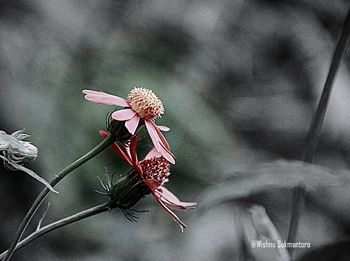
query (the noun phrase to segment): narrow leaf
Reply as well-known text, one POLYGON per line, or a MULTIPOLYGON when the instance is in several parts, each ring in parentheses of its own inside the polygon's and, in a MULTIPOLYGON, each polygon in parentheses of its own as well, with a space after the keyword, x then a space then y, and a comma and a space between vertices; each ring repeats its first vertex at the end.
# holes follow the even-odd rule
POLYGON ((44 185, 53 192, 59 194, 56 190, 54 190, 52 186, 44 179, 37 174, 31 170, 25 167, 14 162, 9 161, 7 158, 1 155, 0 156, 1 160, 2 159, 8 164, 12 166, 16 169, 26 173, 44 185))
POLYGON ((201 205, 202 208, 207 208, 219 203, 248 197, 256 195, 260 193, 271 193, 273 189, 285 189, 290 190, 296 187, 304 187, 308 193, 313 192, 321 188, 326 188, 336 186, 342 186, 345 184, 350 184, 350 174, 345 176, 343 171, 341 175, 335 175, 333 171, 327 168, 313 164, 310 164, 299 161, 277 161, 260 165, 234 176, 224 180, 216 184, 203 193, 201 205))
POLYGON ((39 221, 37 225, 37 227, 36 231, 38 231, 41 227, 42 223, 45 218, 50 206, 50 202, 48 202, 47 206, 39 221))

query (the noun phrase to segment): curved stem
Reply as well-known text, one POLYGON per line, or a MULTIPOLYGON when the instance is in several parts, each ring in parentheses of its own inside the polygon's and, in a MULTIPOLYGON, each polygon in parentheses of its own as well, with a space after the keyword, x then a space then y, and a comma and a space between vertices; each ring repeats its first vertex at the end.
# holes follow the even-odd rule
MULTIPOLYGON (((112 208, 109 202, 107 202, 83 211, 57 221, 47 225, 37 230, 18 243, 15 247, 14 250, 15 251, 25 246, 31 242, 50 232, 59 228, 70 224, 97 214, 108 211, 112 208)), ((0 260, 2 260, 9 251, 10 250, 7 250, 0 254, 0 260)))
MULTIPOLYGON (((111 134, 108 138, 104 140, 99 144, 87 153, 69 165, 57 174, 56 174, 54 179, 49 184, 53 187, 71 172, 89 160, 97 155, 112 144, 115 140, 115 136, 111 134)), ((8 261, 12 256, 16 246, 19 241, 32 218, 45 198, 50 191, 46 186, 38 196, 32 205, 24 218, 21 223, 16 233, 15 238, 12 243, 9 249, 7 254, 4 259, 4 261, 8 261)))
MULTIPOLYGON (((350 34, 350 8, 343 26, 342 31, 337 43, 327 77, 314 119, 310 128, 307 143, 306 149, 304 157, 304 162, 312 163, 314 156, 319 140, 323 123, 332 89, 334 80, 339 67, 340 62, 345 50, 346 45, 350 34)), ((297 230, 300 216, 304 205, 305 195, 305 190, 302 186, 294 190, 293 197, 292 214, 290 224, 288 238, 288 242, 294 242, 296 238, 297 230)), ((289 248, 291 257, 293 254, 294 248, 289 248)))

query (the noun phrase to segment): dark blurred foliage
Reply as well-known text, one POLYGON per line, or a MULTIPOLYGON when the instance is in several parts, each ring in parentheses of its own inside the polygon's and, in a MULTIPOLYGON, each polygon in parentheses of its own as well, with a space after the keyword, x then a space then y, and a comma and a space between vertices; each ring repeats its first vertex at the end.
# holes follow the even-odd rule
MULTIPOLYGON (((78 1, 65 0, 4 1, 0 2, 0 128, 10 133, 23 128, 32 135, 31 141, 39 148, 39 157, 29 166, 48 180, 69 163, 99 142, 98 130, 105 127, 105 116, 113 108, 85 102, 80 91, 87 88, 106 91, 124 97, 133 86, 140 85, 154 90, 164 102, 167 111, 159 123, 170 126, 172 130, 167 137, 177 157, 177 163, 173 168, 168 187, 183 200, 195 200, 201 205, 201 192, 225 178, 244 174, 247 167, 263 162, 278 159, 297 160, 302 158, 307 131, 324 82, 337 36, 350 3, 342 0, 331 1, 321 0, 277 1, 268 0, 180 1, 160 0, 132 1, 100 0, 78 1)), ((149 209, 150 213, 142 214, 137 224, 129 224, 119 210, 97 216, 52 233, 16 253, 15 260, 238 260, 242 240, 238 232, 236 215, 248 227, 252 227, 247 210, 251 204, 262 204, 283 239, 287 237, 291 192, 277 189, 269 194, 234 203, 221 205, 202 212, 198 211, 178 213, 189 227, 183 235, 168 216, 148 197, 137 206, 141 209, 149 209)), ((349 199, 327 190, 326 199, 332 204, 314 204, 308 201, 299 233, 299 240, 312 242, 312 254, 306 248, 296 252, 300 255, 311 255, 302 260, 319 260, 317 252, 329 248, 348 255, 342 242, 348 237, 350 218, 347 205, 349 199), (332 207, 336 215, 329 214, 332 207)), ((350 145, 350 80, 347 68, 350 56, 346 55, 343 66, 338 73, 315 162, 334 170, 348 168, 350 145)), ((61 195, 50 195, 51 206, 45 222, 52 221, 103 201, 93 190, 98 188, 97 176, 103 177, 105 166, 112 172, 125 173, 127 168, 112 150, 108 150, 76 171, 57 187, 61 195)), ((1 167, 0 195, 1 205, 0 247, 4 250, 8 246, 19 223, 41 187, 31 179, 20 173, 10 173, 1 167)), ((145 134, 143 152, 150 148, 145 134)), ((336 260, 333 255, 326 260, 336 260)))

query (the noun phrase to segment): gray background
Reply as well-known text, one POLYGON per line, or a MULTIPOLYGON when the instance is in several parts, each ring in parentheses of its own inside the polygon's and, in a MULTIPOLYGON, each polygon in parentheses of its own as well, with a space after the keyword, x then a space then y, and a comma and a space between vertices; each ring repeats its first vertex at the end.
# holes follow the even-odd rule
MULTIPOLYGON (((92 104, 84 100, 81 91, 87 89, 101 90, 125 97, 133 86, 140 85, 154 90, 165 104, 165 116, 157 122, 169 126, 173 129, 166 136, 177 158, 167 187, 182 199, 201 203, 202 194, 205 189, 230 176, 241 175, 248 166, 276 159, 301 160, 307 132, 327 72, 334 45, 349 6, 349 1, 304 0, 296 1, 242 1, 174 1, 170 0, 122 1, 103 0, 23 1, 0 1, 0 129, 10 133, 24 127, 39 150, 39 157, 29 166, 48 180, 62 168, 101 141, 97 131, 105 126, 105 116, 113 107, 92 104)), ((198 210, 178 213, 189 228, 181 234, 177 226, 151 198, 147 197, 136 208, 151 210, 140 216, 138 223, 130 224, 119 210, 97 216, 52 233, 16 253, 14 260, 237 260, 240 244, 232 212, 245 211, 252 201, 224 204, 199 213, 198 210)), ((347 68, 349 58, 347 54, 339 71, 315 162, 336 170, 349 166, 350 127, 350 80, 347 68)), ((93 191, 99 187, 96 176, 102 177, 106 167, 112 172, 124 173, 127 168, 110 149, 77 170, 57 187, 61 194, 49 196, 51 206, 45 222, 51 221, 102 202, 102 198, 93 191)), ((41 189, 40 185, 22 173, 11 173, 0 167, 0 245, 2 250, 8 246, 20 221, 41 189)), ((302 240, 312 242, 314 248, 342 241, 348 236, 350 217, 347 212, 347 198, 342 197, 334 203, 335 215, 330 217, 327 208, 308 205, 299 234, 302 240)), ((291 191, 277 191, 254 202, 265 206, 269 215, 284 239, 287 233, 291 191)), ((143 151, 149 149, 149 145, 143 145, 143 151)), ((300 250, 302 256, 307 250, 300 250)))

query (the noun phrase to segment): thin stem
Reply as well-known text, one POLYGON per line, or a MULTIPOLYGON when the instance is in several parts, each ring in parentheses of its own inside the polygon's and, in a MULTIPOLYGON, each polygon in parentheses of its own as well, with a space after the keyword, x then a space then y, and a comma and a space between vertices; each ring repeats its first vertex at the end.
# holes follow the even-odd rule
POLYGON ((334 81, 337 72, 350 34, 350 9, 345 20, 342 31, 337 43, 329 71, 318 106, 317 111, 312 124, 310 128, 308 140, 305 154, 304 161, 310 163, 313 161, 313 157, 319 141, 321 130, 326 112, 334 81))
MULTIPOLYGON (((108 211, 112 208, 109 202, 107 202, 91 208, 72 215, 42 227, 34 232, 18 243, 15 247, 14 251, 15 251, 25 246, 31 242, 52 231, 70 224, 100 213, 108 211)), ((9 251, 10 250, 7 250, 0 254, 0 260, 2 260, 9 251)))
MULTIPOLYGON (((89 160, 97 155, 112 144, 115 140, 115 136, 111 134, 108 138, 104 140, 99 144, 87 153, 69 165, 57 174, 54 179, 49 183, 53 187, 71 172, 89 160)), ((32 218, 47 195, 50 191, 46 186, 38 196, 32 205, 24 218, 21 223, 16 233, 15 238, 12 243, 9 249, 7 254, 4 259, 4 261, 9 261, 12 256, 16 246, 19 241, 23 235, 24 232, 32 218)))
MULTIPOLYGON (((333 85, 334 80, 340 64, 350 33, 350 8, 348 12, 343 26, 342 31, 337 43, 332 60, 325 84, 323 90, 314 119, 310 128, 304 158, 304 162, 311 163, 313 162, 314 155, 318 144, 324 119, 328 105, 333 85)), ((302 187, 298 187, 294 192, 293 198, 292 213, 288 237, 288 242, 294 242, 296 238, 297 230, 300 216, 304 205, 305 195, 305 189, 302 187)), ((291 256, 293 255, 294 248, 289 248, 291 256)))

